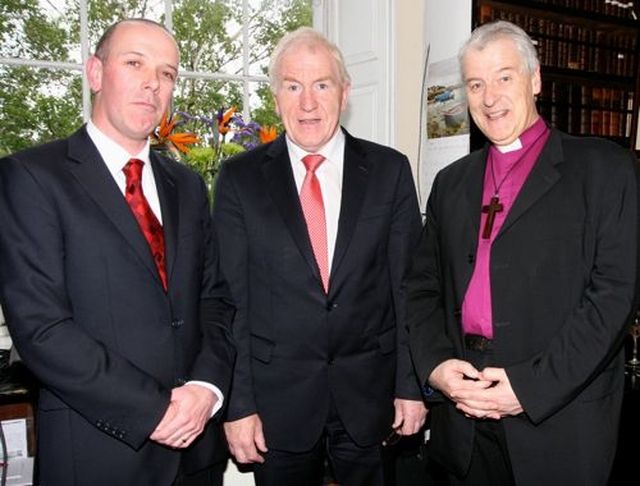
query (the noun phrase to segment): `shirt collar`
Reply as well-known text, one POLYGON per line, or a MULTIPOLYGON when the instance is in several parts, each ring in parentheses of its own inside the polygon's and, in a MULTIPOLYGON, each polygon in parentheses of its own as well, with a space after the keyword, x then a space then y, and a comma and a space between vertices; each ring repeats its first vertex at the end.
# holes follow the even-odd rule
MULTIPOLYGON (((331 139, 317 152, 325 157, 326 161, 337 163, 341 162, 343 158, 345 143, 346 138, 343 131, 339 128, 331 139)), ((291 155, 292 161, 301 162, 302 158, 310 153, 298 146, 287 137, 285 137, 289 153, 291 155)))
POLYGON ((512 143, 504 146, 495 146, 500 153, 504 154, 518 150, 524 147, 527 147, 536 141, 546 129, 546 124, 542 117, 538 117, 538 119, 529 127, 521 133, 519 137, 515 139, 512 143))
POLYGON ((90 120, 87 123, 87 132, 105 162, 112 172, 121 170, 128 161, 132 158, 136 158, 141 160, 148 166, 150 159, 149 153, 150 149, 150 143, 148 139, 144 147, 138 154, 132 155, 120 145, 105 134, 90 120))

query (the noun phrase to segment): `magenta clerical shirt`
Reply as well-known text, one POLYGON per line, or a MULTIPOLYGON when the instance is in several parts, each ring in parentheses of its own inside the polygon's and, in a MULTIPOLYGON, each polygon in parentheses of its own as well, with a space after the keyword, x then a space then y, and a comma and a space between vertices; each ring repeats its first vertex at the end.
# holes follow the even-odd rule
POLYGON ((488 239, 481 238, 488 213, 481 213, 481 217, 477 252, 474 271, 463 302, 462 311, 462 324, 464 334, 475 334, 493 338, 492 300, 490 276, 489 272, 491 247, 516 198, 538 157, 550 133, 546 124, 541 117, 536 122, 521 134, 518 140, 506 148, 491 146, 485 171, 482 205, 488 205, 491 198, 497 195, 503 207, 501 212, 496 213, 491 235, 488 239))

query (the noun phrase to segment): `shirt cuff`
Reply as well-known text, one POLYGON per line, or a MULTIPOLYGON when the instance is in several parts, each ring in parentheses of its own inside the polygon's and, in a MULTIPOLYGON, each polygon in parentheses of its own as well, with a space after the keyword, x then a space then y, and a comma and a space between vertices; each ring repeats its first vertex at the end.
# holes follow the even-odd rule
POLYGON ((212 384, 204 381, 193 380, 186 383, 187 384, 192 384, 202 386, 212 391, 216 395, 218 399, 214 406, 212 411, 210 417, 212 417, 222 408, 224 400, 224 396, 219 388, 212 384))

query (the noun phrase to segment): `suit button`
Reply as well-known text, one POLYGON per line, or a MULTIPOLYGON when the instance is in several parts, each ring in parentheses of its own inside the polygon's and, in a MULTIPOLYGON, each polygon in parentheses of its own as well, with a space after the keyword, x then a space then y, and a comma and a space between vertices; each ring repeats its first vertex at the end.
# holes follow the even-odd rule
POLYGON ((335 358, 334 357, 330 357, 328 360, 328 364, 330 365, 334 365, 335 361, 335 358))
POLYGON ((187 382, 187 380, 183 378, 179 378, 175 380, 175 386, 178 387, 185 385, 187 382))
POLYGON ((176 319, 171 322, 171 327, 175 328, 179 328, 184 324, 184 320, 180 319, 176 319))
POLYGON ((338 307, 338 305, 335 301, 331 301, 327 303, 326 308, 327 311, 330 311, 338 307))

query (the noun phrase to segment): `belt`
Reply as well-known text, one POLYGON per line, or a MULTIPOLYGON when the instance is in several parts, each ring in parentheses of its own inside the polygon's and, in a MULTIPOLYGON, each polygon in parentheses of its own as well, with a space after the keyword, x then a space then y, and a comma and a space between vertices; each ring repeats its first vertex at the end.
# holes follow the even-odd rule
POLYGON ((492 341, 484 336, 475 334, 466 334, 464 337, 464 343, 467 350, 481 351, 486 351, 492 349, 492 341))

